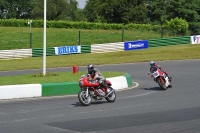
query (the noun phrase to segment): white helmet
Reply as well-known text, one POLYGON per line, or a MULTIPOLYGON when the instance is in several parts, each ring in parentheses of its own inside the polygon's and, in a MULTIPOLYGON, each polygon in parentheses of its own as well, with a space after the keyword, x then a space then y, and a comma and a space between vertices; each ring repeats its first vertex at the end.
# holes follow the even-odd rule
POLYGON ((151 67, 155 65, 155 62, 153 61, 151 61, 150 64, 151 67))

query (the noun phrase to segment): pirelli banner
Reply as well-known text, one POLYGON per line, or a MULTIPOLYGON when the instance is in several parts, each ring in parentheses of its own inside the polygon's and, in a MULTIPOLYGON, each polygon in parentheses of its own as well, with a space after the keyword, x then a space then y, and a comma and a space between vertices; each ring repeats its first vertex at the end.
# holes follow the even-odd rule
POLYGON ((191 36, 191 44, 200 44, 200 35, 195 35, 197 36, 191 36))

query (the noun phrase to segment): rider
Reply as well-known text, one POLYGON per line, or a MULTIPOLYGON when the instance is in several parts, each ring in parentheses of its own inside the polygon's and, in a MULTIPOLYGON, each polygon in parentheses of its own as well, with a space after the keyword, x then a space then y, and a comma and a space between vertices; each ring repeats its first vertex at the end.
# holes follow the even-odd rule
POLYGON ((101 87, 107 88, 106 81, 106 79, 100 72, 97 68, 95 68, 93 64, 88 64, 87 66, 88 72, 87 76, 88 74, 92 79, 93 81, 96 80, 100 83, 101 87))
MULTIPOLYGON (((149 75, 151 73, 152 78, 153 77, 152 73, 158 69, 159 69, 163 72, 168 76, 168 73, 167 72, 162 70, 161 66, 154 63, 156 62, 152 61, 150 63, 150 70, 149 75)), ((171 82, 169 86, 171 88, 172 87, 171 82)), ((170 78, 169 78, 170 80, 172 79, 170 78)), ((155 82, 155 79, 154 80, 155 82)))
POLYGON ((157 64, 154 63, 156 62, 152 61, 150 63, 150 71, 149 75, 151 73, 152 74, 155 69, 159 69, 163 72, 168 76, 168 73, 165 71, 163 71, 161 66, 157 64))

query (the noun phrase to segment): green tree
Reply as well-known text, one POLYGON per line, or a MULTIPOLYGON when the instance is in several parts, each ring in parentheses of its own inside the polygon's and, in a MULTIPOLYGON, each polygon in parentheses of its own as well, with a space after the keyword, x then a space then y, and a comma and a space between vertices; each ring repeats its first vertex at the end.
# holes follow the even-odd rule
POLYGON ((84 13, 86 16, 88 20, 88 21, 92 22, 96 22, 94 21, 99 22, 103 21, 101 20, 102 18, 100 13, 101 9, 100 1, 98 0, 90 0, 86 1, 86 4, 84 9, 84 13))
POLYGON ((73 21, 88 21, 84 13, 83 14, 83 9, 78 9, 76 10, 75 10, 73 15, 71 19, 73 21))
POLYGON ((84 9, 84 14, 85 12, 86 16, 90 22, 98 22, 117 23, 128 23, 132 22, 141 23, 145 23, 147 19, 147 17, 148 9, 147 9, 145 4, 145 0, 88 0, 84 9))
POLYGON ((33 9, 33 4, 34 0, 27 0, 29 1, 25 0, 1 0, 0 3, 0 17, 3 18, 8 18, 6 19, 13 18, 21 19, 24 18, 29 18, 33 9))
MULTIPOLYGON (((62 20, 79 21, 85 21, 87 20, 83 13, 83 10, 78 8, 78 2, 75 0, 47 0, 47 20, 62 20)), ((33 11, 32 16, 35 19, 43 19, 44 11, 44 1, 38 0, 36 0, 33 11)))
POLYGON ((1 19, 6 18, 6 15, 8 11, 8 7, 9 3, 5 0, 1 0, 0 3, 0 17, 1 19))
POLYGON ((65 18, 66 20, 75 21, 87 21, 87 20, 84 14, 83 13, 83 9, 79 9, 78 6, 78 2, 75 0, 70 0, 67 4, 66 10, 64 11, 67 17, 65 18))
POLYGON ((151 12, 151 14, 149 16, 153 22, 160 22, 162 23, 163 21, 172 19, 176 17, 184 19, 188 22, 196 22, 200 20, 200 12, 199 10, 200 0, 163 0, 151 0, 149 3, 149 9, 151 12))
MULTIPOLYGON (((62 17, 66 15, 63 14, 67 6, 67 2, 64 0, 57 0, 59 1, 51 0, 47 0, 47 10, 46 8, 47 16, 47 20, 56 20, 61 18, 62 15, 62 17)), ((37 19, 43 19, 44 13, 44 1, 42 0, 36 0, 34 4, 34 10, 33 8, 32 18, 37 19)))

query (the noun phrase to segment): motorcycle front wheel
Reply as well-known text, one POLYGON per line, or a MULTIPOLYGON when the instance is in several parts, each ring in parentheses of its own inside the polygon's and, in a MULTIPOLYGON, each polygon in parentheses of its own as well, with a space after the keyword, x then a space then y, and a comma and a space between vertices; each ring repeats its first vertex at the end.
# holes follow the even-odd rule
MULTIPOLYGON (((105 98, 108 102, 114 102, 116 99, 116 92, 115 91, 113 92, 105 98)), ((108 89, 108 93, 112 90, 114 89, 111 87, 106 88, 108 89)))
POLYGON ((84 106, 90 106, 92 100, 90 95, 88 93, 88 96, 86 96, 86 91, 84 90, 80 90, 78 93, 78 98, 80 103, 84 106))
POLYGON ((167 88, 162 82, 159 78, 157 81, 159 85, 162 89, 167 90, 167 88))

